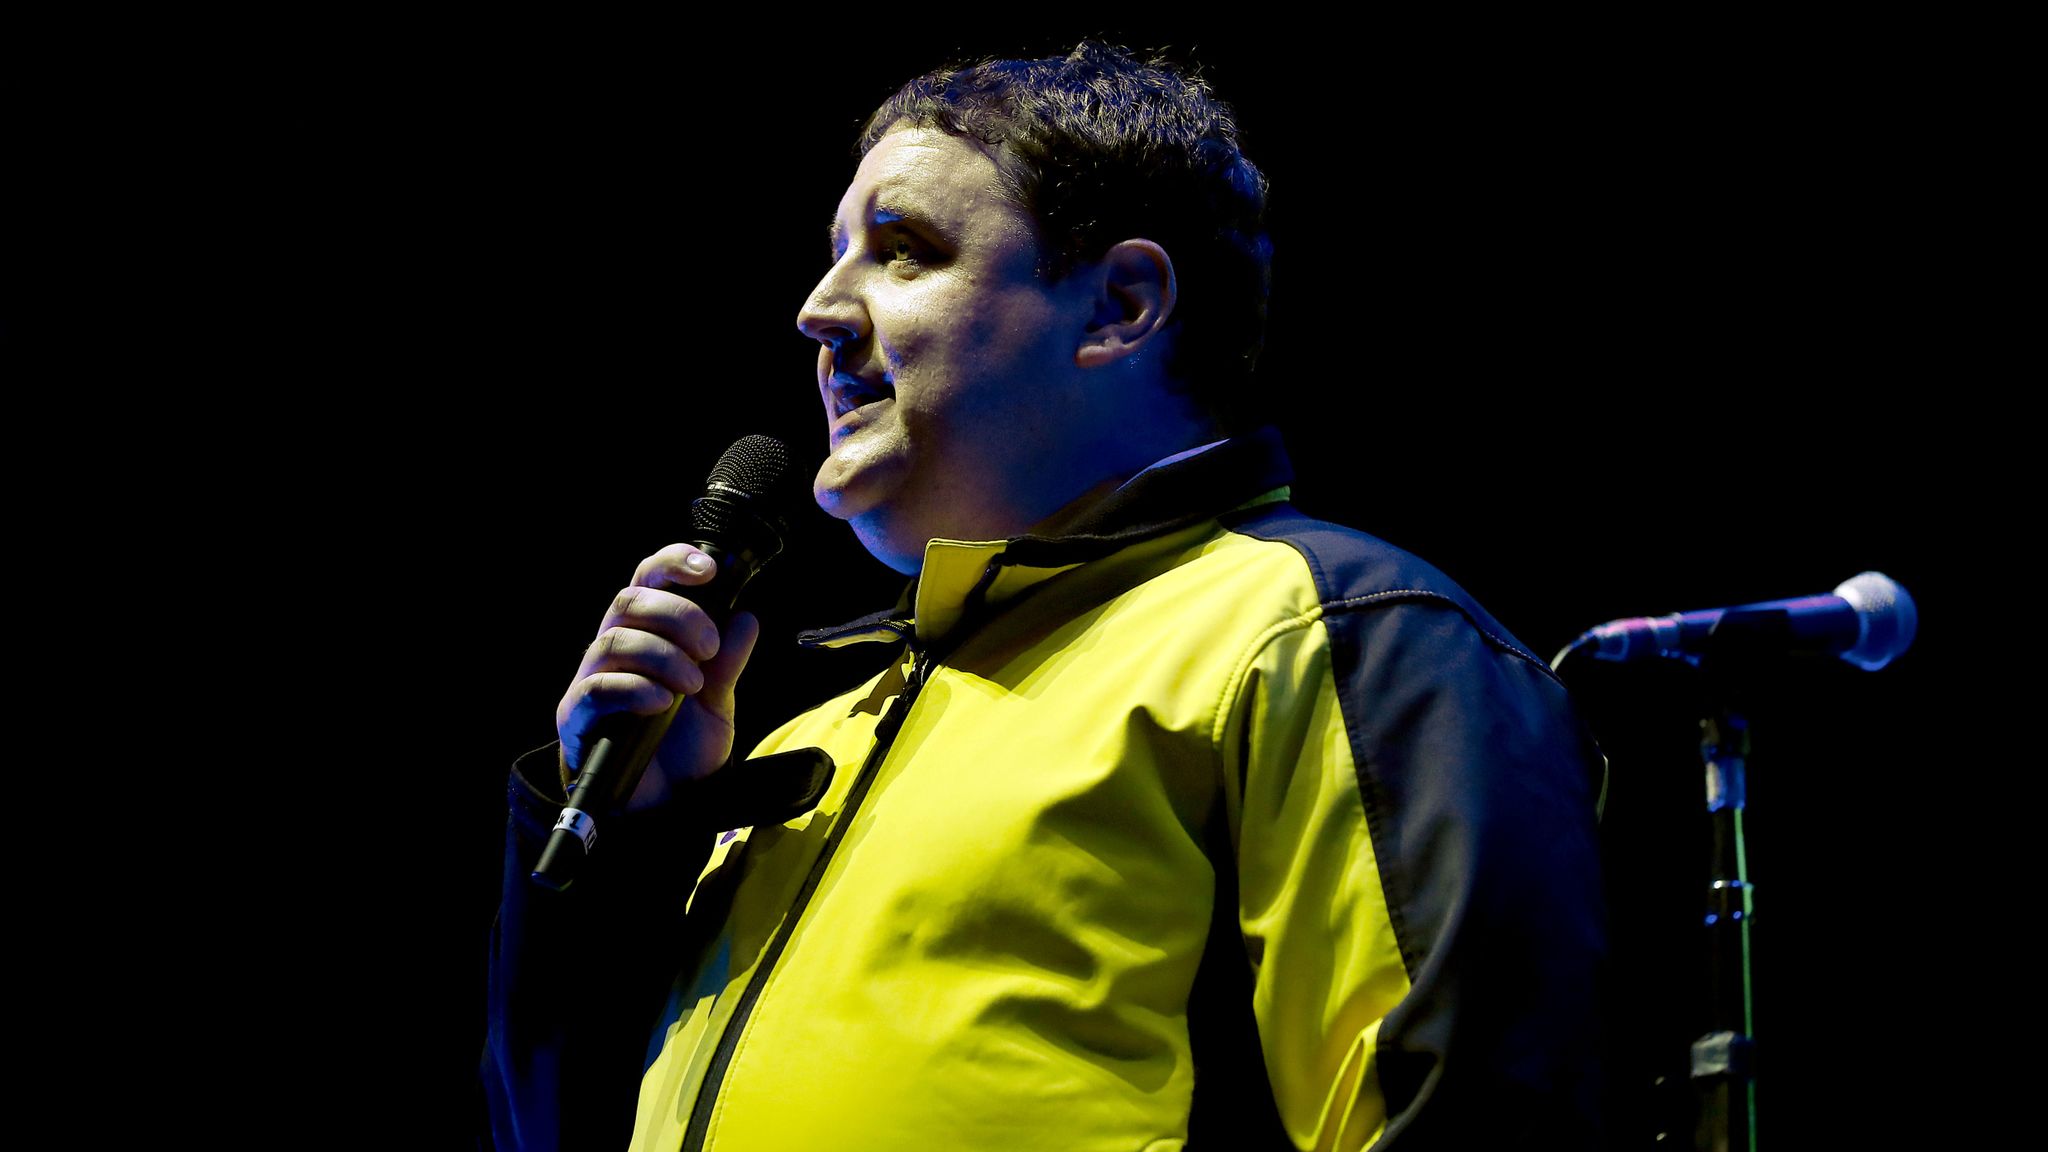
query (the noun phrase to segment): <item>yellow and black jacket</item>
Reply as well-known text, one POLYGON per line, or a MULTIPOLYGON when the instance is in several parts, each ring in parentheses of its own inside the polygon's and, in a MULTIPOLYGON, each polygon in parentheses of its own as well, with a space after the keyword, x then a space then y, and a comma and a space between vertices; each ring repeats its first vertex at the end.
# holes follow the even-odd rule
POLYGON ((907 604, 809 641, 907 640, 902 660, 872 681, 789 722, 688 800, 613 833, 569 892, 542 892, 524 880, 561 802, 549 749, 515 769, 504 900, 495 935, 485 1083, 496 1147, 659 1150, 1091 1150, 1593 1147, 1598 1137, 1597 976, 1605 939, 1593 819, 1600 759, 1550 672, 1444 575, 1366 534, 1305 517, 1288 505, 1285 455, 1269 430, 1147 472, 1053 537, 932 544, 907 604))

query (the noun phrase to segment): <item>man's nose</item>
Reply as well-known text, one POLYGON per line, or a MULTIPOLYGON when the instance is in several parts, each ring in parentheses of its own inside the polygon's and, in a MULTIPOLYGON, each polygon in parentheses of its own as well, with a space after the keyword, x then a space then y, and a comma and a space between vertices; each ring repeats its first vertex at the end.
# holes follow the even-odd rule
POLYGON ((799 312, 796 325, 806 337, 836 346, 860 340, 865 330, 865 314, 851 283, 850 260, 841 258, 825 275, 814 288, 799 312))

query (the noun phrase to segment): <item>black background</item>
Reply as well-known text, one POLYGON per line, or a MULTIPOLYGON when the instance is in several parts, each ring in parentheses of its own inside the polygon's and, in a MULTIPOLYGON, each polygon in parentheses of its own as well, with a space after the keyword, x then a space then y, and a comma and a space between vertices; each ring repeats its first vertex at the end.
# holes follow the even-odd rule
MULTIPOLYGON (((1935 729, 1970 719, 1954 637, 1966 525, 1988 500, 1951 465, 1985 340, 2010 312, 1984 285, 2003 211, 1961 91, 1983 83, 1949 40, 1828 27, 1396 27, 1359 20, 1267 28, 1071 25, 1047 34, 981 35, 879 24, 869 15, 815 27, 456 26, 278 30, 257 53, 170 70, 177 99, 134 108, 173 264, 206 268, 183 327, 241 377, 263 376, 283 399, 242 409, 235 464, 195 464, 200 481, 242 493, 268 484, 269 578, 319 580, 334 607, 314 630, 321 698, 307 756, 325 761, 318 799, 353 832, 317 851, 362 860, 302 939, 339 1024, 375 1035, 374 1085, 357 1107, 407 1111, 423 1132, 461 1123, 481 1031, 484 951, 496 896, 507 763, 552 737, 552 710, 609 598, 642 556, 679 536, 687 502, 726 443, 762 431, 822 459, 824 425, 795 311, 825 264, 824 227, 854 167, 854 131, 896 84, 953 56, 1055 52, 1085 31, 1192 60, 1241 115, 1245 150, 1270 176, 1276 278, 1262 386, 1285 390, 1298 505, 1403 545, 1444 568, 1540 655, 1606 619, 1817 593, 1866 568, 1890 573, 1919 598, 1923 633, 1913 652, 1875 676, 1834 661, 1801 661, 1758 693, 1750 817, 1762 1127, 1785 1143, 1929 1132, 1968 1059, 1925 1007, 1963 917, 1930 877, 1968 816, 1940 791, 1935 729)), ((1616 1147, 1641 1147, 1683 1115, 1684 1047, 1702 1027, 1698 914, 1706 875, 1692 675, 1595 667, 1573 681, 1614 762, 1605 834, 1616 949, 1612 1043, 1616 1147)), ((816 508, 750 598, 767 631, 742 688, 742 740, 870 672, 875 655, 801 653, 790 637, 888 604, 899 583, 816 508)))

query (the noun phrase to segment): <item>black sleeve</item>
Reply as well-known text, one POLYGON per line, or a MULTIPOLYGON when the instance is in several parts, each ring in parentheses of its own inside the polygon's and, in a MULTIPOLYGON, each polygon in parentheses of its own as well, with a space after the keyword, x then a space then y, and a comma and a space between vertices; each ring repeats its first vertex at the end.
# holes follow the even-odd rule
POLYGON ((531 874, 562 807, 555 745, 522 755, 512 770, 500 907, 490 940, 487 1035, 481 1072, 489 1115, 489 1135, 482 1145, 502 1152, 623 1147, 628 1143, 649 1033, 684 958, 684 904, 713 847, 716 829, 671 811, 615 817, 601 829, 599 843, 570 887, 558 893, 531 882, 531 874))
POLYGON ((1527 654, 1485 635, 1448 607, 1414 604, 1397 609, 1340 614, 1331 623, 1337 672, 1361 706, 1347 711, 1360 784, 1389 906, 1413 988, 1386 1018, 1378 1035, 1379 1073, 1388 1111, 1385 1148, 1467 1147, 1573 1150, 1601 1146, 1601 984, 1606 962, 1606 920, 1594 809, 1603 759, 1559 682, 1527 654))
POLYGON ((503 1152, 624 1147, 628 1143, 653 1028, 675 979, 716 925, 693 925, 683 913, 721 830, 791 820, 815 805, 833 779, 833 761, 819 749, 803 748, 727 766, 676 789, 674 799, 657 811, 610 817, 600 827, 598 843, 572 884, 560 893, 535 884, 529 877, 564 805, 555 744, 522 755, 512 768, 501 902, 490 940, 486 1038, 481 1071, 487 1118, 479 1147, 503 1152))

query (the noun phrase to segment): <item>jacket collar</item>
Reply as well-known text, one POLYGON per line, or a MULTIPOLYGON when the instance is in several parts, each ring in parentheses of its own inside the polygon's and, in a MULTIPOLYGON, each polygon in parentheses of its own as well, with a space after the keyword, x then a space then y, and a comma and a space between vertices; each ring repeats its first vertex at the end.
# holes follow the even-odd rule
POLYGON ((893 607, 837 627, 801 633, 798 642, 811 647, 838 647, 863 641, 909 639, 924 645, 941 643, 973 608, 999 606, 1023 591, 1066 570, 1112 554, 1132 544, 1196 525, 1248 504, 1287 499, 1292 470, 1277 430, 1269 426, 1225 441, 1205 451, 1147 469, 1110 494, 1048 521, 1054 528, 996 541, 931 540, 926 549, 922 569, 893 607))

